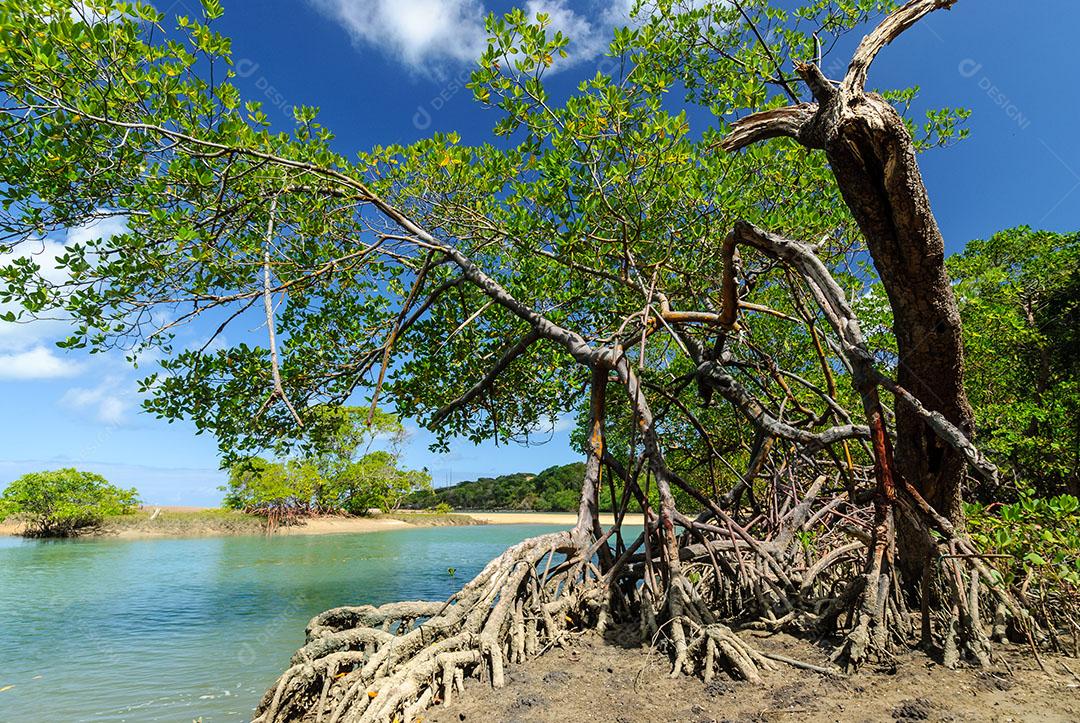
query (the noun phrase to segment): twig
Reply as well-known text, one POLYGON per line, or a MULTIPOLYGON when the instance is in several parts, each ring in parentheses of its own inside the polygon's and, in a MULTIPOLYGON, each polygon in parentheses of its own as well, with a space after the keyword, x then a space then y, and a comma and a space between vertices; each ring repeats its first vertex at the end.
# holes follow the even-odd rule
POLYGON ((273 386, 273 391, 271 396, 259 411, 260 413, 274 395, 279 397, 288 409, 299 426, 303 426, 302 420, 285 393, 281 379, 274 323, 274 315, 271 290, 270 261, 269 247, 274 235, 278 198, 276 194, 272 199, 266 235, 266 241, 263 254, 263 296, 266 319, 273 386))
POLYGON ((844 674, 837 670, 832 669, 769 652, 759 651, 762 656, 795 667, 815 672, 832 677, 841 678, 847 678, 844 674))

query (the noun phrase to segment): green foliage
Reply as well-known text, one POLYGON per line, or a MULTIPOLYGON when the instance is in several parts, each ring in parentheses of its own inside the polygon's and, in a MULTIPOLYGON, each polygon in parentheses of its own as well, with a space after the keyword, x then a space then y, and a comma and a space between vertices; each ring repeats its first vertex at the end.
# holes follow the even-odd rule
MULTIPOLYGON (((491 478, 485 477, 448 487, 427 490, 409 497, 405 505, 411 508, 433 508, 438 512, 445 504, 447 513, 453 509, 478 510, 515 510, 577 512, 585 465, 579 462, 547 468, 538 474, 516 473, 491 478)), ((609 491, 605 484, 599 495, 599 508, 609 512, 612 508, 609 491)), ((620 483, 616 492, 616 505, 621 498, 622 488, 620 483)))
POLYGON ((133 512, 139 503, 135 489, 116 488, 99 475, 70 468, 26 474, 10 484, 0 498, 0 520, 15 517, 25 522, 28 536, 71 536, 86 528, 98 525, 107 517, 133 512))
MULTIPOLYGON (((717 306, 722 237, 737 218, 820 244, 822 256, 836 269, 860 242, 823 157, 781 140, 729 155, 715 150, 730 118, 782 101, 772 58, 809 58, 890 5, 879 1, 812 2, 791 12, 749 0, 740 9, 762 32, 760 43, 737 8, 726 2, 688 10, 663 1, 663 10, 615 33, 605 63, 563 103, 545 89, 545 71, 560 60, 569 39, 550 28, 550 18, 515 11, 490 20, 491 43, 471 84, 478 101, 499 108, 499 144, 465 147, 453 132, 406 146, 376 147, 351 159, 332 151, 333 137, 310 108, 297 108, 293 127, 276 133, 264 108, 243 99, 234 85, 230 42, 213 28, 222 8, 207 1, 201 17, 168 18, 148 4, 97 1, 87 6, 110 22, 80 18, 65 0, 0 0, 0 86, 5 100, 0 177, 0 228, 18 260, 0 270, 0 300, 20 306, 23 320, 63 311, 76 325, 67 346, 93 349, 161 347, 162 369, 145 381, 148 410, 167 419, 191 417, 200 431, 214 432, 228 461, 269 450, 282 457, 306 437, 273 387, 269 350, 247 339, 228 345, 174 345, 174 334, 192 320, 249 325, 261 289, 264 252, 269 252, 283 390, 311 429, 320 426, 316 416, 370 387, 389 349, 384 394, 402 416, 427 420, 477 382, 501 353, 528 329, 520 319, 457 278, 452 266, 403 240, 398 228, 372 211, 369 189, 454 245, 522 302, 591 340, 615 338, 647 303, 647 287, 663 288, 674 309, 717 306), (127 232, 69 247, 51 270, 19 246, 101 217, 124 218, 127 232), (423 299, 425 314, 402 327, 397 315, 423 299), (162 307, 169 322, 147 322, 162 307)), ((438 427, 439 438, 527 439, 577 405, 585 373, 561 348, 537 343, 503 372, 482 400, 454 409, 438 427)), ((737 455, 747 444, 729 409, 703 410, 690 388, 679 395, 737 455)), ((787 282, 753 253, 743 261, 754 282, 741 291, 750 302, 773 303, 787 282)), ((650 383, 685 372, 686 359, 656 347, 628 350, 650 383)), ((808 334, 762 320, 762 354, 781 348, 788 359, 808 350, 808 334)), ((684 475, 711 469, 684 420, 674 419, 684 475)), ((757 355, 741 348, 734 362, 757 363, 757 355)))
POLYGON ((1019 593, 1036 616, 1049 623, 1049 629, 1053 631, 1059 626, 1068 627, 1072 616, 1072 626, 1080 609, 1080 500, 1070 494, 1041 499, 1024 492, 1015 504, 984 506, 977 503, 965 506, 971 537, 983 551, 1006 557, 990 561, 1003 583, 1019 593))
POLYGON ((237 462, 231 467, 227 486, 220 488, 226 492, 223 502, 223 507, 274 517, 308 514, 313 511, 313 501, 321 487, 321 478, 316 467, 310 461, 292 460, 285 462, 271 462, 258 456, 237 462))
POLYGON ((340 512, 365 516, 372 507, 386 512, 396 510, 408 495, 431 490, 431 479, 426 470, 404 470, 399 468, 396 448, 405 433, 396 416, 378 410, 369 418, 368 410, 355 407, 322 407, 311 411, 308 443, 314 451, 314 455, 280 462, 271 462, 260 457, 248 458, 232 464, 223 504, 226 508, 285 518, 312 514, 316 512, 340 512), (361 448, 368 450, 376 437, 388 437, 392 451, 382 450, 367 451, 356 459, 361 448))
POLYGON ((324 476, 331 477, 341 473, 350 465, 361 450, 366 454, 376 439, 382 438, 392 450, 396 450, 405 439, 405 430, 397 416, 377 408, 372 412, 369 408, 321 405, 307 410, 306 443, 324 476))
POLYGON ((1021 227, 1000 232, 986 240, 971 241, 962 253, 948 259, 962 317, 967 373, 967 388, 976 416, 978 442, 1013 472, 1021 487, 1031 487, 1039 495, 1080 494, 1080 234, 1060 234, 1021 227))
POLYGON ((367 514, 369 509, 378 508, 384 512, 397 510, 410 494, 422 494, 431 489, 431 479, 426 470, 402 470, 397 467, 397 456, 382 450, 368 453, 346 467, 332 479, 325 481, 319 495, 320 506, 330 509, 338 509, 354 514, 367 514))

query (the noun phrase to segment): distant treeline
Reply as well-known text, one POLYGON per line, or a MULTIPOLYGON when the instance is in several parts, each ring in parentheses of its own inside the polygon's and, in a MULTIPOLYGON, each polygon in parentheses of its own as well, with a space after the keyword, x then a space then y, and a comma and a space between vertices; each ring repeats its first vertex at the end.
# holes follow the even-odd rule
MULTIPOLYGON (((527 473, 517 473, 493 477, 486 477, 412 495, 406 505, 412 508, 430 508, 445 503, 456 509, 493 510, 554 511, 576 511, 585 465, 578 462, 549 468, 537 474, 527 473)), ((610 493, 606 488, 600 496, 600 509, 611 510, 610 493)), ((620 486, 616 494, 622 494, 620 486)))

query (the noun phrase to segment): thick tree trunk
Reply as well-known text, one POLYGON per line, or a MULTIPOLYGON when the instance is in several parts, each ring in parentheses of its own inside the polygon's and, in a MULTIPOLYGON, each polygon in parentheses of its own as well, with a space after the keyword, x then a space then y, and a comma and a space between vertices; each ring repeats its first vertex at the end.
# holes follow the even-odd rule
MULTIPOLYGON (((933 215, 916 160, 912 140, 900 116, 884 99, 875 95, 861 95, 848 101, 823 143, 841 191, 864 236, 893 310, 897 349, 897 381, 930 410, 938 412, 970 438, 973 426, 972 412, 963 387, 964 372, 960 317, 944 265, 944 242, 933 215)), ((944 443, 913 408, 901 402, 896 409, 896 460, 898 474, 912 484, 935 509, 957 526, 962 518, 961 492, 966 464, 962 456, 944 443)), ((898 540, 901 562, 907 584, 917 583, 927 554, 924 536, 914 534, 901 522, 898 540)))
MULTIPOLYGON (((756 114, 735 122, 722 146, 729 152, 771 137, 792 137, 808 148, 824 149, 840 190, 864 236, 892 308, 898 349, 898 383, 932 412, 938 412, 970 439, 974 418, 963 387, 964 372, 960 317, 944 266, 944 242, 930 206, 928 195, 917 163, 914 143, 900 115, 882 96, 864 91, 868 69, 878 52, 924 15, 952 5, 956 0, 912 0, 890 15, 860 42, 843 81, 835 85, 813 64, 796 65, 817 103, 803 103, 756 114)), ((936 511, 958 527, 962 517, 961 493, 965 470, 964 457, 945 444, 911 404, 897 402, 895 458, 900 479, 911 484, 936 511)), ((906 587, 916 588, 929 552, 927 538, 900 519, 897 543, 906 587)))

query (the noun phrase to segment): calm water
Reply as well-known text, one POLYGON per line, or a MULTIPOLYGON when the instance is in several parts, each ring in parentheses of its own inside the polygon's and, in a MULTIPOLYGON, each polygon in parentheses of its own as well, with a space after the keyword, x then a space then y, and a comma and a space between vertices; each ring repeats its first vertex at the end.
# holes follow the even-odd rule
POLYGON ((101 540, 42 542, 0 537, 0 690, 0 720, 4 722, 45 721, 233 721, 248 720, 252 708, 302 643, 305 623, 315 614, 334 605, 446 598, 511 543, 557 528, 545 526, 512 525, 416 529, 352 535, 211 538, 176 540, 101 540), (456 578, 449 577, 447 567, 456 567, 456 578))

